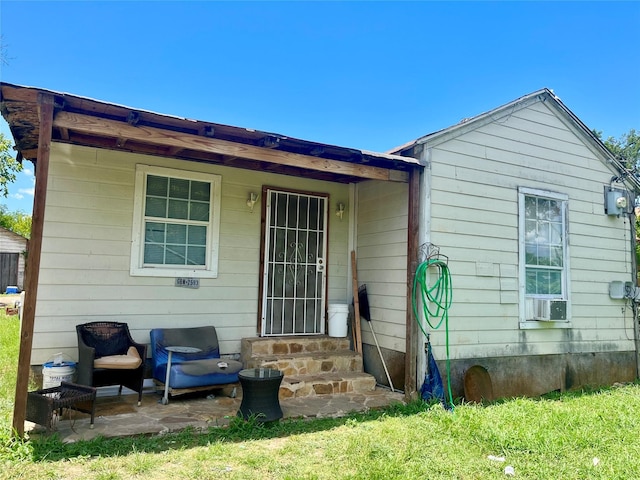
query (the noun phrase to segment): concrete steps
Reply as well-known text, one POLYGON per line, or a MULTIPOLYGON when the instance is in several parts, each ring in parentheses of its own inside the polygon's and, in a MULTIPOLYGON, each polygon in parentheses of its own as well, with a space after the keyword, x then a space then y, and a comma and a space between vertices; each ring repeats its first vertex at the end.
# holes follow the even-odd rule
POLYGON ((280 388, 279 395, 281 399, 353 393, 365 393, 375 390, 376 379, 363 371, 362 356, 349 349, 349 338, 337 338, 325 336, 271 337, 242 339, 241 359, 246 368, 273 368, 282 371, 285 375, 280 388))

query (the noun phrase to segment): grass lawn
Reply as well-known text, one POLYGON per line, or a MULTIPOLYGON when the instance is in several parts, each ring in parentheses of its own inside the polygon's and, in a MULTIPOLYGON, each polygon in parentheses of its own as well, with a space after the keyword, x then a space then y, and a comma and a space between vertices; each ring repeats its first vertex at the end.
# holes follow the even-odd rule
POLYGON ((15 384, 19 330, 18 319, 0 314, 0 479, 78 479, 89 480, 150 479, 159 480, 200 479, 478 479, 508 478, 504 472, 506 466, 514 467, 515 479, 640 479, 640 384, 529 399, 511 399, 484 406, 460 404, 451 413, 438 405, 415 404, 341 418, 306 421, 285 420, 271 426, 234 419, 228 428, 211 430, 205 434, 186 431, 176 434, 116 439, 101 439, 63 445, 55 436, 42 440, 14 440, 10 434, 15 384))

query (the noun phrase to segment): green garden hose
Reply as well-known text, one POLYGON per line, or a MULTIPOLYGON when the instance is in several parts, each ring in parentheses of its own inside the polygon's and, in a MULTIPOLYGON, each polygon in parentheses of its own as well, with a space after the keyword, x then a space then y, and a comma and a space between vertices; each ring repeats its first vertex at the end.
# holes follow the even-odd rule
POLYGON ((446 262, 438 258, 428 258, 427 260, 419 264, 417 268, 413 286, 412 299, 413 312, 419 327, 425 337, 429 339, 429 334, 425 329, 418 314, 417 299, 419 293, 422 304, 424 318, 431 329, 435 330, 440 328, 444 322, 445 329, 447 384, 450 405, 453 409, 453 402, 451 384, 449 345, 448 311, 452 303, 452 284, 450 271, 446 262), (437 268, 437 278, 433 285, 429 286, 428 282, 429 268, 437 268), (435 325, 431 322, 433 318, 435 325))

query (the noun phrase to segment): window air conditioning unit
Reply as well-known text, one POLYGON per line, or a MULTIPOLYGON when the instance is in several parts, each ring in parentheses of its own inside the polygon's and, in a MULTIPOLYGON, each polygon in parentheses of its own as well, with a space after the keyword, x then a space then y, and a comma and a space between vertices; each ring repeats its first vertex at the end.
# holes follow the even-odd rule
POLYGON ((564 300, 557 300, 533 298, 526 298, 526 320, 551 321, 561 321, 566 320, 567 316, 566 312, 567 302, 564 300))

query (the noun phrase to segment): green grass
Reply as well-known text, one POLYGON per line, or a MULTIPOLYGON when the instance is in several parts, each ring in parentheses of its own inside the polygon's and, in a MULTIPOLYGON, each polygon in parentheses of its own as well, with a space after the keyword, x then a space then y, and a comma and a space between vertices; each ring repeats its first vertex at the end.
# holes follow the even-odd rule
POLYGON ((189 430, 170 435, 95 440, 64 444, 56 437, 20 441, 12 439, 10 432, 15 384, 19 327, 17 317, 7 318, 0 313, 0 372, 2 379, 0 390, 0 479, 75 479, 92 480, 151 479, 385 479, 480 479, 505 478, 504 467, 509 464, 515 468, 515 477, 525 479, 623 479, 640 478, 640 384, 578 392, 533 399, 515 398, 484 406, 460 404, 451 412, 439 406, 419 402, 337 419, 302 421, 285 420, 270 426, 234 418, 228 428, 213 428, 204 434, 189 430), (489 455, 504 457, 506 462, 490 461, 489 455))

